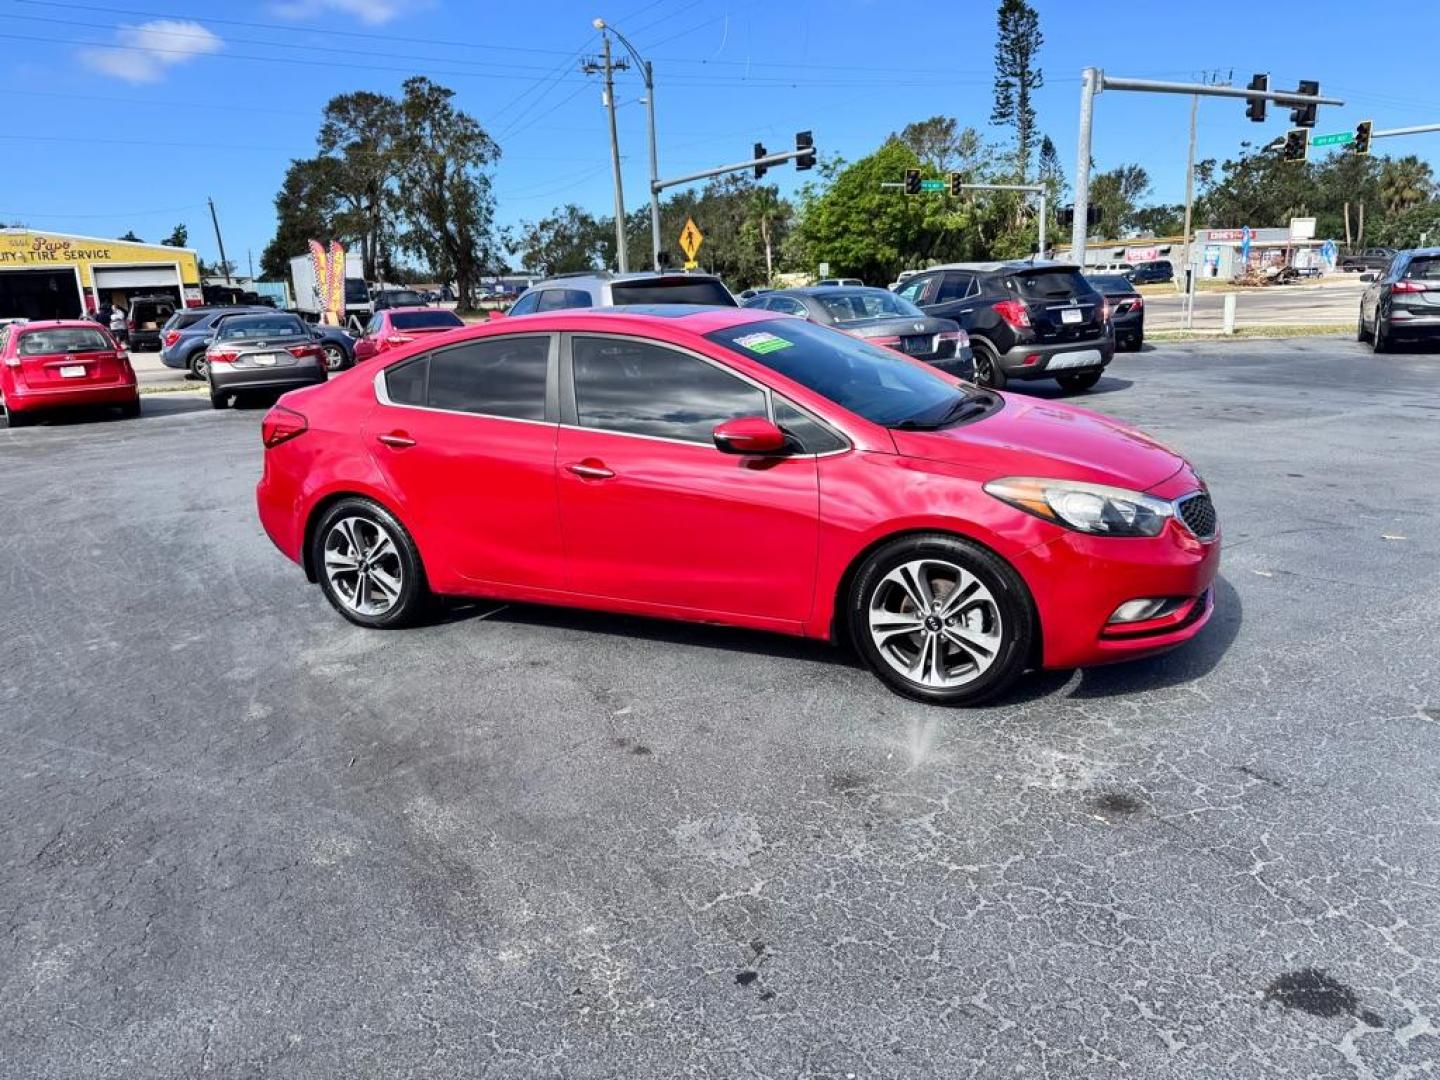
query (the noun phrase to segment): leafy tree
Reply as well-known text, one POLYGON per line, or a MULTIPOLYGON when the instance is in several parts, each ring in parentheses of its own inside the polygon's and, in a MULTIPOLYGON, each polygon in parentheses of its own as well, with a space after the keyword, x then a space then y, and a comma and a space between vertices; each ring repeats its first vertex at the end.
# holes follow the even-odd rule
POLYGON ((1042 138, 1039 151, 1037 173, 1038 182, 1046 185, 1048 198, 1052 206, 1058 203, 1068 188, 1063 167, 1055 145, 1048 135, 1042 138))
POLYGON ((1044 85, 1042 70, 1036 64, 1036 57, 1043 42, 1036 11, 1024 0, 1000 0, 997 12, 997 36, 995 55, 994 101, 991 116, 991 124, 1011 127, 1016 143, 1015 156, 1016 172, 1022 183, 1028 175, 1036 121, 1032 94, 1044 85))
POLYGON ((235 276, 237 272, 237 265, 231 260, 226 260, 222 262, 210 263, 201 258, 197 258, 198 270, 201 278, 235 276))
POLYGON ((1432 200, 1411 207, 1397 215, 1387 218, 1372 234, 1375 242, 1382 245, 1399 248, 1416 247, 1436 244, 1440 239, 1440 200, 1432 200))
POLYGON ((281 191, 276 195, 277 227, 276 235, 261 253, 261 275, 270 280, 279 280, 288 276, 290 258, 307 253, 308 240, 352 239, 337 229, 339 214, 337 188, 343 166, 336 158, 321 156, 316 158, 293 160, 287 170, 281 191))
POLYGON ((891 135, 913 152, 922 165, 938 173, 959 172, 965 174, 968 180, 977 175, 981 166, 981 136, 972 128, 959 129, 955 118, 937 115, 921 121, 907 124, 898 135, 891 135))
POLYGON ((522 223, 517 232, 506 237, 508 249, 518 257, 523 268, 547 275, 597 269, 605 265, 603 260, 607 252, 614 252, 612 219, 598 219, 574 204, 569 204, 536 223, 522 223))
POLYGON ((1164 236, 1172 236, 1182 234, 1184 226, 1184 204, 1156 204, 1137 209, 1133 212, 1130 222, 1134 230, 1143 235, 1164 236))
POLYGON ((1379 178, 1379 194, 1387 215, 1402 215, 1407 211, 1428 201, 1435 192, 1436 186, 1430 165, 1412 154, 1396 160, 1386 160, 1382 166, 1379 178))
POLYGON ((462 309, 470 306, 473 286, 484 271, 500 265, 493 228, 494 200, 487 168, 498 159, 501 150, 475 119, 453 106, 454 92, 420 75, 405 80, 398 115, 400 129, 395 140, 396 180, 389 202, 406 228, 400 237, 401 245, 425 258, 432 269, 456 280, 462 309))
POLYGON ((140 237, 135 234, 133 230, 129 230, 123 235, 117 238, 121 241, 136 243, 145 243, 140 237))
POLYGON ((184 223, 175 225, 170 236, 160 241, 162 245, 180 248, 185 248, 188 244, 188 229, 184 223))
POLYGON ((386 211, 387 196, 400 169, 395 147, 401 133, 400 104, 384 94, 362 91, 333 97, 325 107, 318 142, 321 155, 338 159, 342 167, 331 172, 336 211, 331 222, 333 231, 357 243, 364 262, 364 275, 371 280, 379 276, 379 264, 390 226, 386 211))
POLYGON ((1090 205, 1099 207, 1102 212, 1100 229, 1105 236, 1120 237, 1135 224, 1135 216, 1139 201, 1149 190, 1150 183, 1147 171, 1139 165, 1126 164, 1093 176, 1090 188, 1090 205))
POLYGON ((757 235, 764 251, 765 261, 765 281, 768 285, 774 282, 774 249, 776 245, 777 231, 789 218, 790 206, 778 197, 778 189, 773 186, 757 186, 749 195, 746 220, 744 226, 745 234, 753 238, 757 235))

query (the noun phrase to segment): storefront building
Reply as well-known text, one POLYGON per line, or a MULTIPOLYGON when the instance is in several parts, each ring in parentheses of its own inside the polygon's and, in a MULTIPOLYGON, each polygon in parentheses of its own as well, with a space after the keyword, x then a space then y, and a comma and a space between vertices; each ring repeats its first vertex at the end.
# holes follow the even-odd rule
POLYGON ((176 305, 198 306, 203 302, 196 253, 191 249, 20 229, 0 229, 0 318, 75 318, 95 311, 106 301, 129 309, 132 300, 139 297, 166 297, 176 305))

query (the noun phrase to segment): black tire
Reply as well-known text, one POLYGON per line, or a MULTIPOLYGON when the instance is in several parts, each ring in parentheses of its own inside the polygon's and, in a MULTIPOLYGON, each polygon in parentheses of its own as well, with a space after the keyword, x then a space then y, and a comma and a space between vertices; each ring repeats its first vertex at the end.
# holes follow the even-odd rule
POLYGON ((1356 340, 1361 343, 1366 343, 1370 341, 1370 336, 1365 324, 1363 311, 1357 320, 1356 340))
POLYGON ((355 497, 342 500, 327 509, 313 530, 310 554, 316 577, 326 598, 341 615, 354 624, 373 629, 393 629, 415 624, 423 618, 429 608, 431 597, 421 558, 408 532, 393 514, 368 499, 355 497), (359 594, 357 573, 356 594, 347 595, 344 590, 350 574, 340 571, 338 585, 327 571, 327 545, 333 545, 332 534, 338 531, 341 542, 336 551, 343 554, 345 548, 343 537, 353 535, 356 521, 363 523, 361 545, 370 537, 387 534, 393 550, 376 557, 376 564, 392 581, 398 574, 399 588, 393 602, 383 612, 367 613, 357 609, 354 598, 359 594), (348 534, 345 528, 347 522, 352 527, 348 534))
POLYGON ((36 418, 33 415, 21 412, 12 412, 7 409, 4 414, 8 428, 18 428, 31 426, 37 422, 36 418))
POLYGON ((135 419, 140 417, 141 413, 141 402, 137 399, 136 401, 120 406, 120 414, 123 419, 135 419))
POLYGON ((210 393, 210 401, 213 409, 218 410, 222 410, 228 407, 230 396, 228 393, 218 392, 212 389, 210 393))
POLYGON ((1143 347, 1143 336, 1138 334, 1128 340, 1124 347, 1124 351, 1131 352, 1140 352, 1143 347))
POLYGON ((1377 314, 1371 337, 1372 352, 1377 354, 1390 352, 1393 347, 1386 328, 1377 314))
POLYGON ((1057 376, 1057 382, 1065 390, 1075 392, 1089 390, 1097 384, 1101 377, 1102 371, 1091 371, 1057 376))
MULTIPOLYGON (((873 551, 856 573, 844 609, 847 627, 857 652, 884 683, 900 695, 931 704, 950 705, 974 705, 1004 693, 1024 671, 1031 656, 1037 632, 1033 603, 1024 582, 1011 566, 988 549, 963 538, 942 532, 901 537, 873 551), (900 672, 875 641, 871 629, 872 604, 884 600, 880 590, 893 587, 886 576, 917 560, 930 560, 956 567, 973 576, 990 595, 981 619, 993 617, 992 629, 998 636, 986 668, 970 680, 955 686, 928 687, 900 672)), ((941 580, 931 579, 926 587, 938 601, 941 580)), ((973 659, 973 655, 947 645, 964 659, 973 659)), ((923 638, 917 633, 911 645, 918 649, 923 638)))
POLYGON ((344 370, 351 365, 348 355, 342 345, 331 342, 323 342, 322 346, 325 356, 324 366, 327 373, 332 373, 344 370))
POLYGON ((187 362, 187 366, 189 370, 189 378, 199 380, 207 380, 208 372, 208 363, 205 358, 205 349, 200 349, 191 354, 187 362))
POLYGON ((1008 381, 1004 371, 1000 367, 996 354, 986 345, 975 342, 972 346, 972 352, 975 376, 974 384, 996 390, 1003 390, 1008 381))

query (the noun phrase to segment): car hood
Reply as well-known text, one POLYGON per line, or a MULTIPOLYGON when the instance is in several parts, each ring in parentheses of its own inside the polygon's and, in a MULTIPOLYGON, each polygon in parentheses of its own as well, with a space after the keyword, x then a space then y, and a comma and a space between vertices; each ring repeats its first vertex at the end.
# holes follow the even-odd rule
POLYGON ((1097 413, 1065 404, 1003 394, 1003 407, 974 422, 931 432, 891 431, 898 454, 960 466, 982 481, 1008 476, 1041 476, 1107 484, 1143 491, 1165 481, 1187 464, 1179 454, 1141 432, 1097 413))

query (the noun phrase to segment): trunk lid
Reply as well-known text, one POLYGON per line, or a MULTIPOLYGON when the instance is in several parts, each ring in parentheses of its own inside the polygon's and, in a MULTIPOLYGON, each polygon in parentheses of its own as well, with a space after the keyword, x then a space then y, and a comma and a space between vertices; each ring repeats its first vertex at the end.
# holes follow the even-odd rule
POLYGON ((1103 299, 1085 280, 1077 268, 1044 266, 1018 271, 1012 275, 1014 294, 1027 308, 1037 343, 1047 344, 1086 341, 1101 338, 1104 333, 1103 299))
POLYGON ((124 354, 100 327, 61 327, 28 330, 18 338, 17 350, 22 376, 26 384, 33 388, 51 388, 60 386, 119 382, 125 377, 127 364, 119 358, 124 354))

